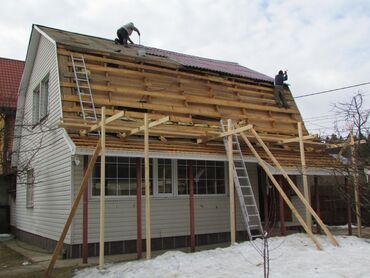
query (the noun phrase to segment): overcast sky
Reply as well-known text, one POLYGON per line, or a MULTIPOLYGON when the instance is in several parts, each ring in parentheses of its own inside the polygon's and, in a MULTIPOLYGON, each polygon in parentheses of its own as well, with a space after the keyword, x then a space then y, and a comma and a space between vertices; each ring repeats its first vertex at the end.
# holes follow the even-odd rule
MULTIPOLYGON (((370 1, 366 0, 320 0, 255 1, 239 0, 168 0, 164 1, 144 0, 127 1, 106 0, 102 1, 94 0, 37 0, 17 0, 1 2, 0 17, 0 57, 4 57, 24 60, 33 23, 75 32, 114 39, 118 26, 131 21, 141 30, 141 43, 145 45, 205 57, 237 62, 242 65, 273 77, 279 69, 288 70, 290 87, 294 96, 346 86, 370 81, 370 1)), ((368 108, 370 105, 370 85, 317 96, 298 99, 296 101, 311 133, 330 133, 333 125, 332 108, 333 104, 340 101, 348 102, 351 96, 360 91, 365 94, 368 108)), ((138 44, 138 38, 135 32, 132 38, 138 44)))

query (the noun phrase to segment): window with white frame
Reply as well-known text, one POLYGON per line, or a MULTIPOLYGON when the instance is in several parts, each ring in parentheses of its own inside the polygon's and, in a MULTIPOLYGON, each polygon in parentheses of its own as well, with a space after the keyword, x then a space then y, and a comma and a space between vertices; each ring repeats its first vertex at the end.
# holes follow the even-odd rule
POLYGON ((158 159, 157 162, 157 172, 158 170, 157 179, 157 190, 158 194, 172 194, 173 192, 172 170, 172 160, 170 159, 158 159))
POLYGON ((28 169, 26 175, 27 175, 26 180, 27 178, 26 189, 26 207, 29 208, 33 208, 34 204, 34 170, 32 169, 28 169))
MULTIPOLYGON (((218 194, 225 194, 226 183, 225 174, 225 162, 219 161, 209 161, 193 160, 192 165, 194 185, 194 194, 205 194, 209 195, 218 194)), ((177 163, 178 190, 178 194, 181 195, 189 194, 188 175, 189 160, 178 160, 177 163)))
MULTIPOLYGON (((106 157, 105 176, 105 196, 136 196, 136 164, 137 158, 121 157, 106 157)), ((92 196, 100 196, 100 166, 101 168, 100 157, 96 163, 94 169, 92 179, 92 196)), ((144 178, 144 164, 142 159, 141 164, 141 178, 142 176, 141 184, 143 193, 145 189, 144 178)), ((150 158, 150 189, 152 195, 153 193, 153 189, 152 174, 153 162, 150 158)))
MULTIPOLYGON (((188 170, 189 160, 183 160, 161 159, 150 159, 150 194, 155 196, 176 195, 184 195, 189 194, 188 177, 188 170)), ((138 158, 120 157, 106 157, 105 180, 105 196, 136 196, 136 162, 138 158)), ((193 160, 192 164, 194 184, 194 194, 202 194, 206 195, 225 194, 226 183, 225 172, 225 162, 219 161, 205 161, 193 160)), ((92 196, 100 196, 100 157, 94 168, 92 176, 92 196)), ((142 194, 145 194, 144 162, 141 158, 141 180, 142 194)))
POLYGON ((40 123, 40 121, 46 117, 48 113, 48 109, 49 87, 49 76, 47 75, 36 87, 33 92, 32 116, 32 121, 33 125, 40 123))

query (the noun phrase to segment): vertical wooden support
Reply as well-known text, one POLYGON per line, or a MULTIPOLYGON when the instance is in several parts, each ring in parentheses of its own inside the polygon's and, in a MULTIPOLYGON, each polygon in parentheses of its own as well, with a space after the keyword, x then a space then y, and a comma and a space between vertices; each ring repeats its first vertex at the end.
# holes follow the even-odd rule
MULTIPOLYGON (((281 194, 279 194, 279 218, 280 234, 281 236, 285 236, 286 235, 285 218, 285 209, 284 202, 283 198, 281 194)), ((277 179, 278 183, 284 192, 283 176, 279 175, 277 179)))
POLYGON ((189 203, 190 231, 190 242, 191 252, 195 252, 195 220, 194 201, 194 179, 193 174, 192 161, 189 161, 187 167, 188 167, 189 197, 189 203))
POLYGON ((146 258, 149 259, 151 258, 151 226, 150 195, 149 172, 149 132, 148 115, 146 112, 144 115, 144 158, 145 186, 145 201, 146 223, 146 258))
MULTIPOLYGON (((322 221, 317 215, 310 205, 306 200, 300 191, 294 183, 289 177, 285 170, 283 168, 271 152, 261 138, 253 128, 250 130, 262 147, 279 170, 287 181, 290 186, 294 191, 303 204, 309 211, 314 218, 321 227, 329 239, 331 243, 335 246, 339 246, 339 245, 335 238, 322 221)), ((244 135, 243 131, 242 133, 240 133, 244 140, 248 138, 244 135)), ((310 232, 312 234, 311 229, 310 232)))
POLYGON ((347 198, 347 215, 348 231, 348 235, 352 236, 352 193, 351 189, 350 184, 348 181, 348 177, 345 177, 344 183, 345 181, 345 187, 347 198))
POLYGON ((358 169, 357 160, 356 156, 357 152, 357 147, 354 141, 353 135, 352 131, 350 131, 350 135, 351 151, 352 155, 351 156, 352 167, 353 177, 354 190, 355 202, 356 217, 357 227, 357 233, 358 237, 362 237, 362 225, 361 214, 360 197, 359 190, 358 169))
MULTIPOLYGON (((229 192, 230 214, 230 222, 231 244, 234 244, 236 240, 235 225, 235 208, 234 187, 234 181, 233 160, 233 152, 232 135, 228 135, 228 154, 227 152, 228 159, 228 165, 229 187, 229 192)), ((232 123, 231 119, 228 119, 228 131, 232 131, 232 123)))
POLYGON ((52 257, 49 264, 48 268, 44 274, 44 277, 50 278, 56 261, 60 253, 66 235, 68 231, 76 212, 78 206, 84 192, 87 188, 89 178, 98 156, 101 150, 101 140, 99 140, 94 153, 88 165, 87 170, 85 174, 81 183, 80 188, 73 203, 71 208, 70 213, 65 224, 62 232, 54 250, 52 257))
POLYGON ((264 228, 268 233, 269 229, 269 214, 268 195, 268 185, 265 177, 263 174, 262 168, 258 165, 257 167, 258 175, 258 185, 262 192, 263 199, 263 203, 264 223, 264 228))
MULTIPOLYGON (((319 189, 318 176, 314 176, 314 183, 315 193, 316 211, 317 215, 321 218, 320 198, 319 189)), ((317 225, 316 228, 317 230, 315 231, 319 234, 321 234, 321 229, 319 225, 317 225)))
POLYGON ((105 126, 105 107, 102 107, 101 112, 101 135, 100 133, 101 139, 101 154, 100 185, 100 225, 99 236, 100 234, 99 241, 99 268, 101 271, 104 267, 104 258, 105 228, 105 145, 106 141, 105 126))
MULTIPOLYGON (((306 164, 305 158, 305 154, 303 138, 302 123, 298 121, 298 132, 299 136, 300 154, 301 158, 302 174, 304 193, 304 196, 308 204, 311 204, 310 192, 308 182, 306 164)), ((311 230, 312 228, 312 218, 308 208, 306 206, 306 221, 307 225, 311 230)))
POLYGON ((136 245, 137 251, 137 258, 140 259, 142 258, 142 191, 141 182, 142 178, 141 169, 141 158, 136 158, 136 189, 137 205, 136 203, 137 209, 137 241, 136 245))
MULTIPOLYGON (((83 225, 82 244, 82 263, 87 265, 88 261, 88 190, 85 190, 83 196, 83 225)), ((85 155, 83 160, 84 170, 84 175, 86 174, 88 165, 88 157, 89 156, 85 155)))
POLYGON ((305 222, 290 200, 274 177, 271 172, 253 146, 250 142, 246 135, 242 132, 240 134, 243 139, 253 154, 257 159, 259 164, 264 170, 272 182, 275 187, 283 198, 287 205, 288 205, 292 212, 305 230, 308 235, 315 244, 317 248, 317 249, 321 250, 322 249, 320 244, 314 236, 311 231, 307 226, 305 222))

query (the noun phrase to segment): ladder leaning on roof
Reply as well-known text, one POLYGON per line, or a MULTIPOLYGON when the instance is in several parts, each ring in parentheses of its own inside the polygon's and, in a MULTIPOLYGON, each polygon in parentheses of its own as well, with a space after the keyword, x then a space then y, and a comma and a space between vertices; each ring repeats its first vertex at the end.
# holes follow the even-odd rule
MULTIPOLYGON (((264 234, 261 222, 258 208, 256 202, 252 187, 247 170, 246 166, 246 162, 243 156, 240 146, 238 135, 234 133, 232 136, 232 140, 233 148, 232 152, 233 158, 233 166, 235 189, 239 202, 242 214, 243 221, 244 223, 250 240, 263 237, 264 234)), ((226 132, 227 127, 222 120, 220 121, 222 132, 226 132)), ((223 139, 226 151, 228 152, 228 148, 227 137, 224 137, 223 139)))
POLYGON ((97 117, 90 84, 88 70, 87 72, 85 61, 83 55, 79 58, 75 57, 71 53, 72 66, 74 74, 74 77, 77 89, 77 93, 79 98, 82 114, 84 120, 92 120, 97 121, 97 117))

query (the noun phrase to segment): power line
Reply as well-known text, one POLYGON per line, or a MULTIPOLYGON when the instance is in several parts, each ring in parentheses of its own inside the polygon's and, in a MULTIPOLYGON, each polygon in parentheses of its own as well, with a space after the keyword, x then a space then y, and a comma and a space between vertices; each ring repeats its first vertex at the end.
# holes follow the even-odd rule
POLYGON ((370 81, 362 83, 339 88, 328 90, 318 92, 307 94, 296 96, 294 97, 295 99, 300 98, 311 96, 322 94, 328 93, 340 90, 344 90, 345 89, 357 87, 361 86, 368 85, 370 84, 370 81))

